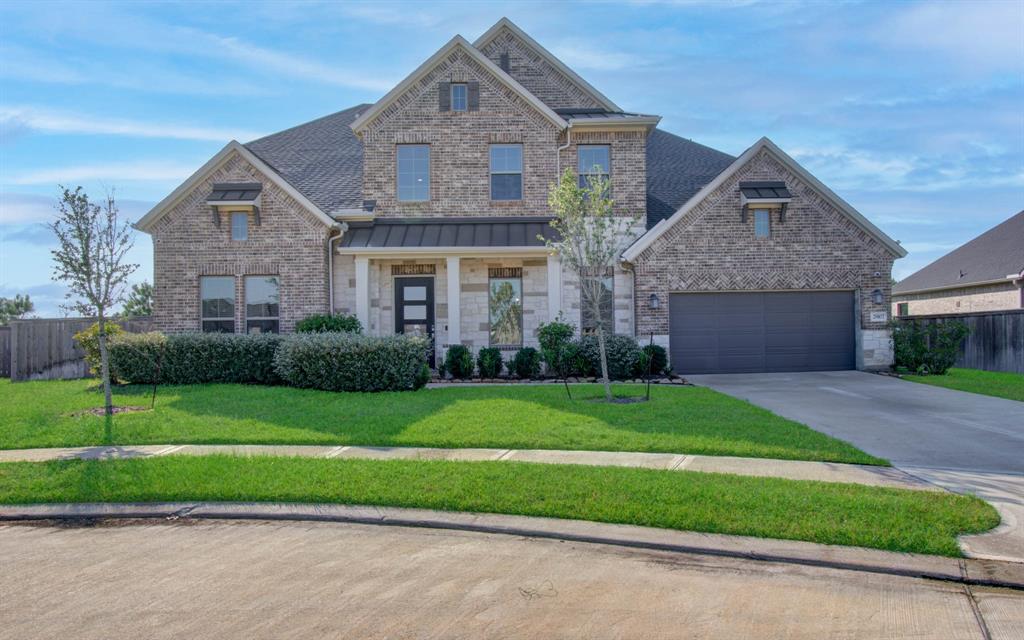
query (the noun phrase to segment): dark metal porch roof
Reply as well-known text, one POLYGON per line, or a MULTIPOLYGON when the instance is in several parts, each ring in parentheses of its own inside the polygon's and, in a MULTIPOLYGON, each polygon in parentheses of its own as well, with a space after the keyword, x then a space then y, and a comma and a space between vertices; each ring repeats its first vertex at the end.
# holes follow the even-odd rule
POLYGON ((493 247, 542 247, 546 244, 538 236, 554 240, 559 236, 550 225, 551 217, 480 217, 476 218, 393 218, 379 219, 372 222, 350 222, 339 244, 341 248, 390 248, 493 247))

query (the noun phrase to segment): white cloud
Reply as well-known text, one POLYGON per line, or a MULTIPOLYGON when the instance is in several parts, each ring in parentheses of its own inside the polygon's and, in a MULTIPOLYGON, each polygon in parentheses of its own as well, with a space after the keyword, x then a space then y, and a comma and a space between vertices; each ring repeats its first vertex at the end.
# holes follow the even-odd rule
POLYGON ((25 128, 46 133, 106 135, 117 135, 150 138, 163 138, 225 142, 232 139, 249 140, 261 137, 262 133, 237 129, 208 127, 104 118, 63 112, 28 106, 14 107, 0 107, 0 132, 25 128))
POLYGON ((0 224, 15 224, 34 223, 52 219, 54 212, 54 206, 56 202, 54 198, 40 195, 0 192, 0 224))
POLYGON ((571 68, 576 69, 611 71, 637 67, 648 63, 643 57, 626 52, 610 50, 607 42, 599 43, 575 39, 565 40, 552 47, 552 53, 571 68))
POLYGON ((390 26, 421 28, 428 28, 433 27, 441 23, 442 20, 437 11, 425 12, 404 10, 384 5, 349 4, 340 6, 343 13, 348 16, 369 23, 390 26))
POLYGON ((162 182, 173 183, 182 181, 195 171, 197 164, 193 164, 153 161, 98 164, 87 164, 62 167, 43 168, 16 174, 7 179, 7 183, 16 185, 61 184, 69 184, 90 181, 100 181, 112 184, 119 184, 125 182, 162 182))

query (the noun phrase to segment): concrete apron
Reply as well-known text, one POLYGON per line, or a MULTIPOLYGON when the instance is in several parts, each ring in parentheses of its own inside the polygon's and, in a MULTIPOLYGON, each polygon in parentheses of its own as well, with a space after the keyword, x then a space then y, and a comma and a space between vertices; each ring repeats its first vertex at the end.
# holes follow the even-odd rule
POLYGON ((976 559, 960 559, 795 541, 681 531, 576 520, 493 514, 448 512, 418 509, 349 505, 272 503, 227 503, 183 502, 122 504, 115 503, 59 504, 0 506, 0 522, 35 522, 151 519, 258 520, 335 522, 438 529, 532 537, 660 551, 736 558, 761 562, 781 563, 946 581, 969 585, 996 587, 1024 590, 1024 565, 976 559))

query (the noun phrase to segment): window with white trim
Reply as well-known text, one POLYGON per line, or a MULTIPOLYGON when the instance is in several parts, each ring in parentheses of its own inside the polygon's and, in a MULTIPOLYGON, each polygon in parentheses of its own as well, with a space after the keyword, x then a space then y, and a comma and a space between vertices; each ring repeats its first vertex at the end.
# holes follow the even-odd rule
POLYGON ((243 211, 235 211, 230 213, 231 231, 231 239, 235 241, 244 241, 248 239, 248 213, 243 211))
POLYGON ((766 238, 770 237, 770 211, 766 209, 754 209, 754 223, 755 237, 762 238, 766 238))
POLYGON ((468 86, 464 83, 454 83, 450 85, 451 97, 451 111, 468 111, 468 86))
POLYGON ((402 144, 397 146, 397 193, 399 201, 428 201, 430 197, 430 146, 423 144, 402 144))
POLYGON ((610 179, 610 147, 606 145, 579 145, 577 149, 579 186, 587 189, 591 177, 606 180, 610 179))
POLYGON ((279 333, 279 278, 275 276, 245 276, 245 291, 246 333, 279 333))
POLYGON ((235 281, 234 276, 205 276, 200 278, 201 331, 205 332, 218 333, 234 333, 235 281))
POLYGON ((522 144, 491 144, 490 149, 490 187, 492 200, 522 200, 522 175, 523 167, 522 144))

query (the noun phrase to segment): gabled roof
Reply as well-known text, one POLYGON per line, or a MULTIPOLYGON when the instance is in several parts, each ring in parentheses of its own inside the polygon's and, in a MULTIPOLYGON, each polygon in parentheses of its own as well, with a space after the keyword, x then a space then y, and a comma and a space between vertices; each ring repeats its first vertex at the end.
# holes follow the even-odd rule
POLYGON ((326 225, 333 227, 339 224, 325 213, 315 204, 288 182, 276 171, 239 142, 232 140, 207 162, 134 224, 133 227, 144 232, 149 232, 156 223, 183 197, 193 190, 208 175, 220 167, 236 153, 268 178, 326 225))
POLYGON ((648 134, 646 148, 646 188, 647 229, 672 215, 702 188, 720 174, 736 160, 732 156, 660 129, 655 129, 648 134))
POLYGON ((567 122, 509 75, 485 56, 461 36, 457 35, 446 44, 376 103, 360 115, 351 123, 351 127, 357 134, 363 130, 379 116, 383 110, 395 101, 432 70, 454 50, 459 49, 487 70, 502 83, 517 94, 560 129, 567 127, 567 122))
POLYGON ((957 248, 894 285, 892 290, 894 294, 900 294, 973 285, 1007 280, 1011 276, 1019 278, 1024 274, 1024 210, 957 248))
POLYGON ((622 109, 586 81, 506 17, 502 18, 472 44, 477 49, 482 50, 504 30, 508 30, 517 38, 522 41, 574 83, 587 92, 600 104, 609 111, 621 113, 622 109))
POLYGON ((369 108, 369 104, 361 104, 247 143, 246 147, 269 165, 330 216, 362 209, 362 144, 349 127, 359 114, 369 108))
POLYGON ((698 191, 678 210, 669 218, 661 220, 633 243, 623 254, 622 259, 626 261, 633 261, 678 221, 760 152, 767 149, 776 159, 831 202, 855 224, 877 240, 897 257, 905 257, 906 251, 899 244, 879 229, 800 165, 766 137, 762 137, 759 141, 749 148, 728 167, 698 191))

